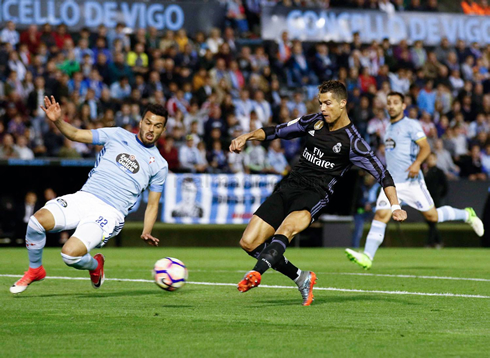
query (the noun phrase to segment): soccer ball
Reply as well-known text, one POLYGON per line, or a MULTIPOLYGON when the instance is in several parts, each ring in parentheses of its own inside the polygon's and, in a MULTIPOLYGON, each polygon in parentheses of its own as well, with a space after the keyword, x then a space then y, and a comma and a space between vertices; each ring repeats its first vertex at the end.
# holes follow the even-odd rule
POLYGON ((168 291, 174 291, 183 286, 187 280, 188 276, 188 271, 184 263, 176 258, 167 257, 157 261, 154 266, 153 273, 154 280, 157 285, 161 288, 168 291))

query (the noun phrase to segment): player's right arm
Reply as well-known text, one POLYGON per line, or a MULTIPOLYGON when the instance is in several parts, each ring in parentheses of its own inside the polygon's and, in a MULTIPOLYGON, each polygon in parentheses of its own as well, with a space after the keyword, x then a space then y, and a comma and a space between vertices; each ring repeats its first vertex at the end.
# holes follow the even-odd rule
POLYGON ((232 140, 229 148, 231 152, 240 153, 243 149, 247 141, 260 140, 258 141, 272 140, 277 138, 290 139, 305 135, 306 131, 306 127, 313 117, 311 114, 310 116, 302 117, 292 120, 286 123, 280 124, 274 127, 268 127, 260 128, 252 132, 244 134, 232 140))
POLYGON ((45 96, 44 99, 45 106, 39 106, 45 113, 48 119, 53 122, 63 135, 69 139, 73 141, 92 144, 93 138, 92 132, 89 130, 85 130, 79 129, 66 122, 61 119, 61 108, 59 104, 55 99, 54 96, 49 97, 45 96))

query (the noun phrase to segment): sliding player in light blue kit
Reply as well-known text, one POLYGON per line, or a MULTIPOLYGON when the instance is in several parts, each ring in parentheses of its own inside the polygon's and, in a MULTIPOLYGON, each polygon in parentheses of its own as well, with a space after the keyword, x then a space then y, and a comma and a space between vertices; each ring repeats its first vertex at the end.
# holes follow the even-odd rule
MULTIPOLYGON (((436 209, 431 196, 427 189, 420 167, 430 153, 430 147, 419 121, 405 117, 404 112, 405 108, 404 97, 400 92, 390 92, 387 97, 387 109, 390 116, 391 122, 386 131, 384 138, 386 153, 387 168, 394 180, 400 204, 406 204, 421 212, 428 222, 440 222, 461 220, 469 224, 478 236, 483 236, 484 232, 483 224, 472 208, 458 209, 448 206, 443 206, 436 209)), ((366 269, 370 268, 376 252, 384 238, 386 226, 390 219, 392 211, 399 209, 399 205, 391 205, 382 190, 377 199, 375 216, 366 240, 364 254, 346 248, 346 254, 349 259, 366 269)))
POLYGON ((80 270, 89 270, 93 288, 98 288, 104 283, 104 256, 97 253, 93 258, 89 253, 92 249, 101 247, 112 237, 116 236, 122 229, 125 217, 141 193, 149 188, 148 204, 144 215, 144 226, 141 238, 151 245, 157 246, 159 240, 151 235, 158 211, 159 202, 168 171, 168 165, 154 144, 164 131, 168 116, 167 111, 161 105, 148 105, 139 124, 139 131, 137 135, 120 128, 105 128, 93 130, 82 130, 75 127, 61 119, 61 107, 52 96, 44 99, 45 107, 41 107, 46 115, 67 138, 74 141, 104 146, 98 155, 95 165, 81 190, 73 194, 65 195, 49 201, 29 219, 26 235, 26 243, 29 259, 29 270, 9 290, 15 294, 25 291, 32 282, 44 279, 47 273, 42 265, 42 253, 46 240, 46 232, 55 232, 65 230, 76 229, 73 235, 64 245, 61 251, 62 260, 68 265, 80 270))

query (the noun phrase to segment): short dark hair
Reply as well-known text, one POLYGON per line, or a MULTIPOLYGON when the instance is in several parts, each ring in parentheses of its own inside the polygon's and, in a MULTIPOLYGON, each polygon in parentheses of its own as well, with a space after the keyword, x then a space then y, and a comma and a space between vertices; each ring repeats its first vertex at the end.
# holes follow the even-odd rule
POLYGON ((387 97, 394 96, 399 96, 401 99, 402 103, 404 103, 405 97, 402 93, 394 91, 392 91, 387 94, 387 97))
POLYGON ((164 106, 163 106, 159 104, 149 104, 144 110, 142 118, 144 118, 147 112, 150 112, 158 116, 161 116, 165 118, 164 125, 165 126, 166 126, 168 118, 168 113, 164 106))
POLYGON ((319 93, 323 93, 332 92, 337 99, 340 100, 347 100, 347 90, 344 84, 341 82, 337 80, 327 80, 329 81, 325 81, 320 85, 318 87, 319 93))

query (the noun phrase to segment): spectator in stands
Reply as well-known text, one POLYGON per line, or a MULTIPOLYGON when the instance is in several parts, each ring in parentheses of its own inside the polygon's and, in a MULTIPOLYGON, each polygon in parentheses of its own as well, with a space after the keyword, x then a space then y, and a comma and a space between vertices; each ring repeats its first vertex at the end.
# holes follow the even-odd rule
POLYGON ((291 114, 296 109, 298 113, 298 117, 300 117, 307 114, 307 110, 303 100, 303 94, 298 91, 293 94, 293 98, 292 100, 287 102, 287 108, 291 114))
POLYGON ((131 87, 129 84, 128 78, 124 76, 123 76, 119 78, 118 82, 114 82, 110 87, 111 97, 116 100, 121 101, 130 96, 131 91, 131 87))
POLYGON ((120 40, 123 48, 125 52, 129 52, 131 44, 129 36, 125 33, 124 28, 125 27, 123 23, 117 23, 115 29, 111 31, 108 32, 107 38, 108 42, 108 46, 110 50, 114 50, 114 43, 116 40, 120 40))
POLYGON ((483 181, 487 179, 485 173, 483 172, 483 168, 481 160, 481 154, 479 145, 474 145, 471 149, 470 156, 466 157, 461 160, 461 174, 460 172, 461 177, 467 178, 472 181, 483 181))
POLYGON ((277 40, 278 50, 277 56, 278 60, 283 67, 289 60, 292 54, 292 44, 289 38, 289 35, 287 31, 283 31, 281 35, 281 38, 277 40))
POLYGON ((14 48, 16 47, 19 42, 20 38, 19 34, 16 30, 16 26, 14 22, 12 21, 7 21, 5 28, 0 32, 0 38, 1 42, 5 43, 9 43, 14 48))
POLYGON ((165 158, 167 162, 169 167, 169 171, 173 172, 177 172, 180 168, 179 158, 179 154, 178 150, 174 145, 175 142, 171 135, 166 135, 163 145, 159 142, 158 147, 161 155, 165 158))
POLYGON ((409 90, 410 86, 410 81, 408 77, 407 71, 403 68, 400 67, 397 72, 396 74, 390 72, 389 74, 390 86, 393 91, 399 92, 405 94, 407 94, 409 90))
POLYGON ((372 219, 375 206, 378 195, 380 189, 380 185, 376 181, 371 175, 365 175, 364 172, 360 179, 362 184, 356 186, 356 191, 354 199, 355 200, 354 227, 351 246, 358 248, 360 245, 360 241, 363 233, 364 223, 372 219))
POLYGON ((203 160, 202 156, 200 152, 194 145, 194 139, 192 135, 186 136, 186 144, 181 147, 179 151, 179 160, 181 169, 188 172, 197 173, 202 173, 206 171, 206 164, 203 160))
POLYGON ((134 51, 129 51, 127 58, 127 65, 131 67, 132 71, 136 74, 145 74, 148 72, 149 68, 148 69, 149 64, 148 55, 144 51, 144 43, 137 43, 134 48, 134 51))
POLYGON ((34 154, 30 148, 28 146, 28 142, 27 138, 23 135, 19 135, 17 138, 16 145, 14 145, 15 150, 16 150, 19 155, 19 159, 26 160, 30 160, 34 159, 34 154))
POLYGON ((260 141, 252 141, 245 151, 244 164, 246 172, 252 174, 263 174, 269 172, 269 165, 267 161, 267 155, 266 151, 262 145, 261 147, 260 141))
POLYGON ((468 136, 469 138, 473 138, 477 136, 480 132, 487 133, 490 131, 490 127, 488 122, 486 121, 486 117, 484 113, 480 113, 476 115, 476 120, 471 122, 469 125, 468 130, 468 136))
MULTIPOLYGON (((447 179, 443 171, 436 166, 437 162, 437 155, 432 151, 427 158, 425 167, 424 168, 424 176, 427 188, 434 202, 434 207, 441 207, 444 203, 444 199, 448 191, 448 186, 447 179)), ((439 249, 442 248, 441 238, 437 226, 437 222, 426 221, 429 227, 429 232, 427 246, 439 249)))
POLYGON ((241 124, 243 129, 247 131, 249 128, 250 114, 252 111, 254 106, 253 102, 249 97, 249 92, 247 89, 243 89, 240 91, 240 95, 239 99, 233 101, 235 108, 235 114, 237 118, 241 124))
POLYGON ((419 0, 410 0, 410 5, 406 7, 406 11, 424 11, 424 9, 421 4, 421 1, 419 0))
POLYGON ((14 144, 14 139, 12 135, 8 133, 3 136, 2 144, 0 147, 0 159, 20 158, 20 155, 16 148, 14 144))
POLYGON ((267 156, 267 160, 269 164, 270 168, 270 172, 274 174, 285 175, 289 172, 291 168, 288 163, 283 150, 281 147, 281 142, 279 139, 275 139, 270 143, 267 156))
POLYGON ((417 102, 420 111, 425 111, 431 115, 434 114, 436 98, 436 91, 433 90, 433 81, 429 79, 426 83, 424 88, 420 91, 418 95, 417 102))
POLYGON ((443 139, 437 139, 434 143, 434 152, 437 157, 437 167, 441 169, 445 174, 447 178, 452 180, 457 179, 459 175, 460 169, 454 162, 449 151, 444 148, 443 139))
POLYGON ((218 53, 219 48, 224 41, 221 37, 220 31, 218 28, 215 28, 211 29, 209 37, 206 42, 207 46, 211 52, 211 53, 216 54, 218 53))
POLYGON ((331 78, 333 73, 334 67, 334 63, 331 58, 329 54, 328 47, 325 43, 320 43, 316 45, 316 51, 314 59, 313 58, 312 68, 321 83, 322 82, 331 78))
POLYGON ((72 40, 71 34, 67 33, 67 28, 65 24, 61 24, 57 26, 56 32, 53 33, 53 37, 55 42, 56 47, 60 50, 64 48, 65 42, 67 40, 72 40))
POLYGON ((490 177, 490 142, 487 142, 484 147, 484 150, 481 155, 482 171, 486 174, 487 178, 490 177))
POLYGON ((216 173, 228 173, 229 171, 228 163, 227 158, 222 148, 222 144, 220 140, 215 140, 212 144, 212 148, 207 157, 207 160, 211 168, 211 172, 216 173))
POLYGON ((232 26, 233 28, 237 29, 239 33, 247 33, 249 30, 249 24, 245 16, 245 9, 243 5, 241 0, 226 0, 226 22, 228 26, 232 26))
POLYGON ((293 42, 292 55, 290 59, 288 67, 289 68, 288 75, 288 83, 290 87, 309 85, 314 85, 319 81, 314 74, 310 69, 308 62, 303 52, 302 43, 296 40, 293 42))
POLYGON ((37 51, 40 41, 41 34, 38 30, 38 29, 37 25, 33 24, 31 24, 20 36, 20 43, 26 44, 30 53, 34 55, 37 51))
POLYGON ((423 47, 423 41, 419 40, 415 42, 414 46, 410 51, 411 58, 415 69, 418 69, 423 67, 427 59, 427 55, 426 51, 423 47))
POLYGON ((379 4, 378 5, 380 10, 385 12, 389 15, 393 15, 395 12, 395 6, 388 0, 379 0, 379 4))

